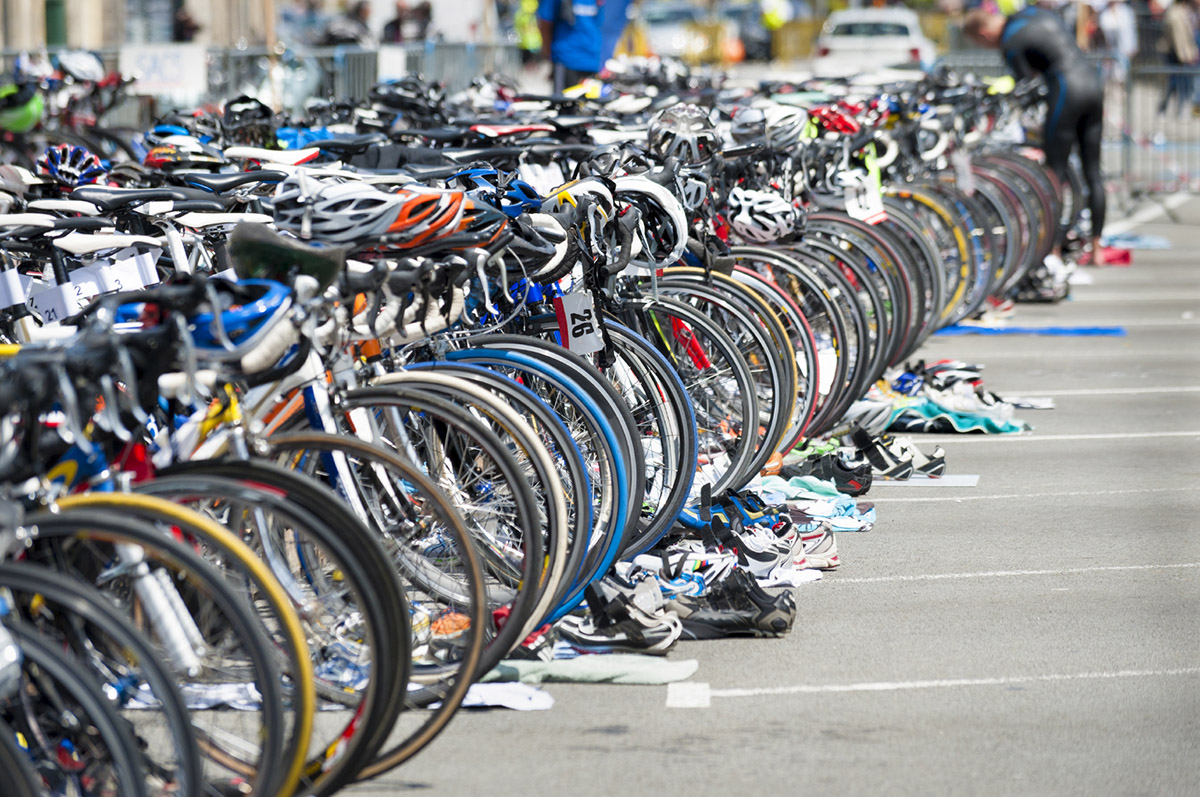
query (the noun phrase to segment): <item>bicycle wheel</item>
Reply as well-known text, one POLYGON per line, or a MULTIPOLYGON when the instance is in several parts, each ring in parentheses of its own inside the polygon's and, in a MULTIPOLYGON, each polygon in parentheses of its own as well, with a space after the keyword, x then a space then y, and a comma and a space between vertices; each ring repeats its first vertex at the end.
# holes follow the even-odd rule
MULTIPOLYGON (((245 780, 259 794, 293 794, 299 781, 312 728, 315 700, 313 668, 301 622, 285 592, 262 562, 227 530, 203 516, 165 500, 140 494, 91 493, 64 497, 57 502, 58 508, 75 512, 32 516, 26 520, 44 537, 76 542, 70 550, 84 575, 104 574, 115 544, 130 543, 155 554, 163 565, 170 564, 172 582, 201 615, 196 624, 204 654, 195 682, 202 694, 218 683, 251 684, 260 695, 258 722, 253 722, 253 711, 240 710, 237 718, 204 714, 211 725, 198 729, 203 755, 245 780), (228 580, 231 573, 239 584, 254 583, 254 606, 247 595, 234 593, 228 580), (192 545, 181 544, 168 535, 181 533, 192 545), (139 517, 160 525, 162 529, 130 520, 139 517), (290 700, 291 714, 283 712, 285 696, 290 700), (208 560, 219 562, 224 572, 217 571, 208 560)), ((62 561, 62 546, 54 552, 54 562, 62 561)), ((125 594, 136 595, 136 589, 125 584, 125 594)), ((106 588, 122 585, 105 581, 106 588)))
POLYGON ((364 562, 386 555, 371 535, 354 536, 355 527, 336 529, 266 488, 226 478, 193 473, 161 477, 137 486, 140 493, 161 497, 186 506, 239 533, 242 539, 266 562, 301 615, 313 656, 317 696, 326 703, 310 741, 308 759, 301 785, 307 794, 328 794, 350 780, 373 756, 380 739, 372 730, 392 725, 402 705, 390 697, 407 686, 408 632, 404 622, 406 613, 397 579, 382 579, 364 562))
POLYGON ((143 775, 144 762, 128 725, 105 697, 102 684, 69 654, 50 645, 34 628, 10 619, 5 624, 22 651, 22 682, 17 694, 0 704, 0 716, 26 739, 35 771, 48 786, 50 793, 131 797, 149 797, 143 775))
POLYGON ((439 490, 416 467, 386 450, 356 438, 309 432, 274 435, 268 442, 268 455, 301 470, 331 461, 321 454, 341 455, 354 476, 346 486, 356 490, 363 517, 351 515, 353 522, 365 522, 386 547, 389 565, 406 577, 408 602, 413 612, 421 614, 425 621, 412 624, 413 646, 412 682, 404 695, 408 708, 417 709, 437 702, 439 707, 426 713, 406 710, 387 731, 384 747, 359 774, 359 780, 369 779, 396 767, 416 754, 443 730, 462 701, 477 672, 486 638, 484 632, 487 621, 484 579, 474 546, 460 517, 439 490), (432 628, 439 618, 466 617, 465 628, 433 645, 432 628), (434 648, 431 656, 420 652, 420 647, 434 648))
POLYGON ((127 618, 123 617, 99 591, 53 570, 26 563, 0 563, 0 585, 10 591, 23 620, 45 638, 55 640, 110 691, 128 723, 145 760, 147 785, 151 794, 200 795, 205 787, 196 739, 185 703, 167 666, 151 648, 148 641, 129 627, 127 618), (130 710, 131 704, 145 705, 148 710, 130 710))
MULTIPOLYGON (((686 503, 696 471, 698 445, 695 433, 695 416, 683 384, 670 365, 650 343, 627 327, 607 318, 604 323, 613 348, 611 364, 597 366, 621 395, 634 420, 645 463, 644 498, 636 532, 618 556, 626 560, 652 546, 671 526, 686 503)), ((526 321, 526 329, 549 340, 560 341, 557 322, 551 316, 536 316, 526 321)))
POLYGON ((671 297, 659 296, 625 301, 619 308, 620 315, 629 326, 638 331, 658 349, 680 377, 691 401, 697 423, 699 464, 688 499, 688 505, 698 502, 703 488, 708 485, 714 497, 742 486, 753 476, 752 465, 757 450, 758 402, 753 378, 735 343, 712 318, 687 304, 671 297))
POLYGON ((40 797, 44 783, 35 771, 26 751, 17 744, 17 736, 11 725, 0 718, 0 777, 5 785, 6 793, 12 797, 40 797))

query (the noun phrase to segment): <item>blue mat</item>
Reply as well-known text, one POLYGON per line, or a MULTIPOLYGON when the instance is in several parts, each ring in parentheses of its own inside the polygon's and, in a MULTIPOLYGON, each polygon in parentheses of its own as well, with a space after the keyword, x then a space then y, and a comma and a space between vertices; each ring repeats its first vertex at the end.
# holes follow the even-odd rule
POLYGON ((1104 237, 1102 242, 1104 246, 1135 250, 1166 250, 1171 249, 1171 242, 1164 236, 1160 236, 1131 233, 1123 233, 1104 237))
POLYGON ((1009 335, 1019 335, 1079 337, 1124 337, 1127 331, 1122 327, 1066 327, 1062 326, 1036 327, 1009 326, 1003 327, 988 327, 964 325, 955 325, 940 329, 934 334, 950 336, 973 335, 988 335, 992 336, 1009 335))

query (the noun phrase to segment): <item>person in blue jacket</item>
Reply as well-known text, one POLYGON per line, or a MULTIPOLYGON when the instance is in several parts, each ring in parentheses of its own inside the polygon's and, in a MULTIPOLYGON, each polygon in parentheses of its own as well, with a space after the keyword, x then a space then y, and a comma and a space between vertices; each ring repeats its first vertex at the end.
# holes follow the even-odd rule
POLYGON ((599 72, 607 55, 603 51, 603 11, 606 0, 539 0, 537 16, 542 37, 543 55, 549 58, 552 65, 553 92, 560 95, 563 90, 599 72))

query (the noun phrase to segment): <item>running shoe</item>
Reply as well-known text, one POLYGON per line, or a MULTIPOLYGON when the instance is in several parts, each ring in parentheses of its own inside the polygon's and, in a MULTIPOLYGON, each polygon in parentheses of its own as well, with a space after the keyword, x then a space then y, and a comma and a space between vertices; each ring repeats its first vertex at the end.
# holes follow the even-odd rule
POLYGON ((652 627, 647 627, 637 620, 629 619, 600 625, 591 617, 568 616, 560 621, 556 627, 560 638, 576 650, 589 653, 606 653, 621 652, 660 655, 665 655, 681 637, 682 629, 679 619, 668 613, 662 622, 652 627))
POLYGON ((803 545, 803 553, 795 562, 796 566, 822 570, 832 570, 840 567, 840 560, 837 548, 836 540, 828 523, 822 523, 820 529, 802 535, 803 545))
POLYGON ((704 597, 680 597, 667 602, 667 610, 677 615, 682 623, 682 639, 714 639, 735 636, 776 637, 788 632, 795 620, 796 607, 793 595, 789 590, 773 595, 761 588, 752 575, 743 569, 737 569, 716 585, 704 597))
POLYGON ((911 456, 905 457, 902 452, 884 442, 879 438, 871 438, 863 429, 856 429, 851 435, 856 447, 870 462, 875 472, 882 478, 892 480, 906 480, 910 478, 915 468, 911 456))

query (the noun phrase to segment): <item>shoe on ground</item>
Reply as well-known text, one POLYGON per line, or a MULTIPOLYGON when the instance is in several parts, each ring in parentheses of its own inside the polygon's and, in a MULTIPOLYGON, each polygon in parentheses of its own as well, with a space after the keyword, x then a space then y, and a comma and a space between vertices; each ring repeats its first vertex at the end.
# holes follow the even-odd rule
POLYGON ((621 652, 660 655, 664 655, 673 647, 680 637, 682 630, 679 619, 671 617, 652 627, 647 627, 637 620, 629 619, 598 626, 592 617, 569 616, 560 620, 556 628, 560 638, 578 651, 590 653, 606 653, 621 652))
POLYGON ((841 564, 836 544, 836 540, 828 523, 822 523, 820 529, 802 535, 804 549, 802 555, 795 560, 795 566, 827 571, 838 568, 841 564))
POLYGON ((740 636, 763 637, 776 637, 788 633, 796 617, 796 607, 793 594, 788 590, 773 596, 760 586, 749 572, 739 568, 711 588, 708 594, 702 597, 680 597, 667 602, 667 609, 677 615, 682 623, 682 639, 713 639, 740 636))

